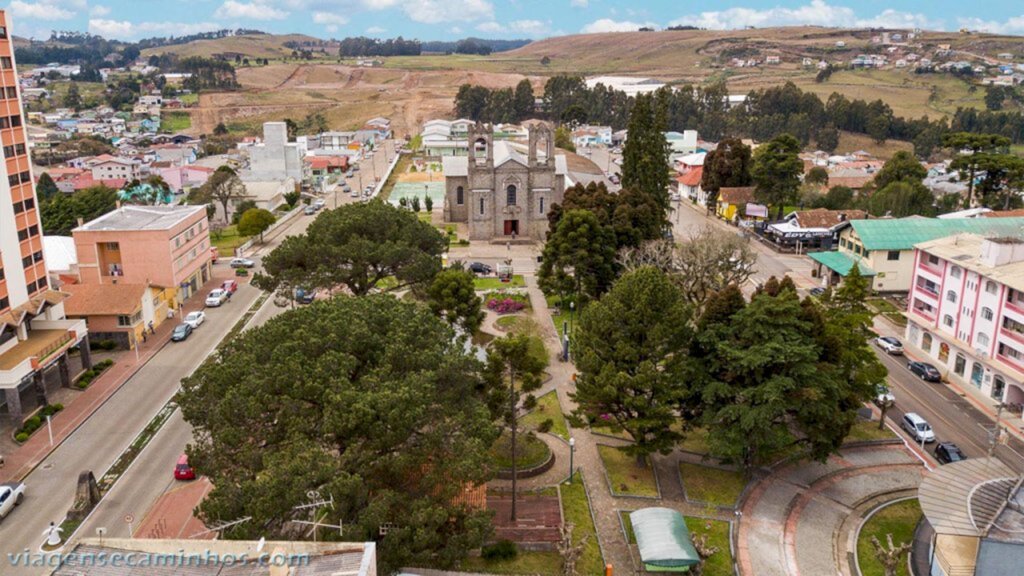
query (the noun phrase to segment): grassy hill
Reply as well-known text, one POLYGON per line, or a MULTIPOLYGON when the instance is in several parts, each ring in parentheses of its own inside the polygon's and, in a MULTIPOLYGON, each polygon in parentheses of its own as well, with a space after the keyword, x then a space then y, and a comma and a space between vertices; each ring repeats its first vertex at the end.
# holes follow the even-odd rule
POLYGON ((321 41, 319 39, 303 34, 287 34, 283 35, 269 34, 254 34, 225 37, 217 39, 199 40, 177 45, 162 46, 143 50, 142 55, 146 57, 155 54, 173 53, 181 57, 198 56, 209 57, 214 54, 223 53, 240 53, 252 58, 282 58, 290 55, 293 49, 283 46, 287 42, 321 41))

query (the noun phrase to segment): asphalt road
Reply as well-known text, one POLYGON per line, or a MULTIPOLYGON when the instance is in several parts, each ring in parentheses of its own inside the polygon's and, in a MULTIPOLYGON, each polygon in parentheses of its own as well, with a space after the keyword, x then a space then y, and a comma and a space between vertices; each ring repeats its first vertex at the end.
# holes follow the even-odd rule
MULTIPOLYGON (((912 356, 891 356, 877 349, 878 355, 889 370, 889 387, 896 399, 895 407, 889 410, 887 415, 894 426, 899 427, 903 415, 908 412, 915 412, 926 420, 932 427, 938 442, 954 442, 968 458, 983 457, 987 455, 995 419, 982 412, 946 384, 925 382, 908 370, 907 361, 919 359, 912 356)), ((1004 434, 1008 443, 997 445, 995 455, 1012 469, 1020 471, 1024 470, 1024 444, 1016 436, 1004 434)), ((924 449, 932 458, 936 443, 927 443, 924 449)), ((910 442, 915 442, 901 427, 899 432, 910 442)))
POLYGON ((244 283, 229 303, 219 308, 207 309, 207 321, 184 342, 168 344, 119 389, 88 419, 26 477, 26 498, 22 505, 0 524, 0 567, 0 574, 38 574, 40 570, 8 566, 6 554, 27 549, 36 551, 43 540, 42 534, 51 521, 60 522, 73 503, 78 475, 83 471, 91 470, 98 480, 151 419, 178 390, 181 379, 195 370, 227 333, 237 320, 258 296, 258 291, 244 283))

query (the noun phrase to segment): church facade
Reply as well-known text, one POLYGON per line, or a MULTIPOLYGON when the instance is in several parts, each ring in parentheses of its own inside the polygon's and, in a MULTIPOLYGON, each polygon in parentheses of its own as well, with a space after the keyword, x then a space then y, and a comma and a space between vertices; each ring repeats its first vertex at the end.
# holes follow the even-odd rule
POLYGON ((567 167, 564 155, 555 156, 553 133, 545 126, 530 127, 525 157, 514 143, 504 141, 494 142, 491 127, 476 125, 468 132, 469 156, 452 156, 442 158, 445 178, 444 218, 446 222, 468 222, 470 240, 509 240, 517 238, 545 239, 548 228, 547 215, 553 203, 562 203, 566 183, 567 167))

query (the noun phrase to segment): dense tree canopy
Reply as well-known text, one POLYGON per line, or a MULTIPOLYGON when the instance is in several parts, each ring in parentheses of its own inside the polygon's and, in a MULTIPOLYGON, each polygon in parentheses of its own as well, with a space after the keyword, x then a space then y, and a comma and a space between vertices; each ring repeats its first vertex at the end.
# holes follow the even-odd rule
POLYGON ((537 278, 541 287, 548 294, 572 295, 595 300, 609 288, 615 277, 615 232, 608 226, 602 224, 593 212, 577 209, 564 212, 553 234, 549 235, 542 252, 542 259, 537 278))
POLYGON ((288 237, 262 261, 266 274, 257 274, 253 281, 265 290, 291 289, 297 287, 332 290, 343 287, 358 296, 367 294, 386 279, 393 277, 392 289, 411 287, 424 288, 437 275, 441 265, 440 257, 446 247, 446 240, 434 227, 418 219, 414 213, 377 200, 365 203, 349 204, 323 213, 311 223, 305 234, 288 237))
POLYGON ((578 183, 565 191, 562 204, 554 204, 548 215, 549 223, 549 236, 555 233, 563 213, 573 210, 586 210, 592 212, 602 225, 611 227, 615 235, 615 248, 638 246, 645 241, 660 238, 664 227, 668 224, 662 204, 656 197, 633 188, 624 189, 616 193, 609 192, 603 182, 597 183, 592 182, 585 186, 578 183))
MULTIPOLYGON (((237 201, 246 195, 246 188, 234 170, 228 166, 224 165, 217 168, 204 184, 189 193, 189 202, 197 204, 219 202, 221 205, 223 217, 226 222, 231 216, 230 208, 232 203, 237 201)), ((244 210, 239 210, 239 213, 244 213, 244 210)))
POLYGON ((873 181, 875 189, 881 189, 895 182, 905 182, 919 186, 927 175, 927 171, 918 159, 908 152, 904 151, 898 151, 887 161, 874 177, 873 181))
POLYGON ((577 414, 591 420, 607 417, 624 430, 636 441, 625 449, 641 460, 655 452, 668 453, 682 436, 673 425, 678 420, 677 411, 690 390, 686 351, 690 338, 690 309, 678 289, 664 272, 653 267, 642 267, 624 274, 601 300, 587 306, 581 315, 579 326, 574 335, 576 366, 579 372, 574 397, 578 405, 577 414))
MULTIPOLYGON (((498 434, 486 402, 482 367, 454 336, 453 330, 423 307, 383 294, 362 298, 336 298, 284 313, 226 343, 181 385, 180 408, 195 431, 195 443, 188 448, 190 462, 211 479, 215 487, 198 509, 207 525, 249 516, 253 519, 227 531, 226 537, 242 539, 294 539, 308 531, 290 520, 309 520, 309 510, 295 511, 294 506, 307 503, 310 490, 335 501, 335 507, 323 509, 325 523, 344 525, 343 540, 377 541, 381 573, 391 573, 401 566, 428 564, 449 567, 484 542, 490 531, 489 514, 457 502, 466 487, 481 486, 491 478, 488 450, 498 434)), ((336 531, 320 531, 319 538, 338 539, 336 531)))
POLYGON ((238 225, 238 233, 245 236, 251 236, 260 235, 262 240, 262 233, 273 224, 276 220, 275 216, 268 210, 259 208, 252 208, 243 213, 240 218, 238 225))
POLYGON ((708 206, 714 205, 721 187, 742 187, 754 184, 751 176, 752 162, 752 155, 751 148, 738 139, 732 138, 727 138, 720 141, 715 149, 706 154, 702 175, 701 188, 706 191, 709 197, 708 206))
POLYGON ((472 335, 478 330, 485 316, 481 308, 481 299, 475 292, 474 274, 458 266, 453 266, 438 273, 427 289, 428 303, 432 311, 452 325, 461 327, 466 334, 472 335))
POLYGON ((77 227, 79 218, 87 222, 115 209, 117 201, 117 192, 103 185, 99 185, 81 190, 71 194, 58 193, 47 199, 39 198, 42 229, 47 234, 69 236, 73 228, 77 227))
POLYGON ((628 130, 629 137, 623 147, 622 164, 622 187, 636 189, 655 198, 668 210, 668 198, 669 176, 668 165, 669 149, 664 133, 666 129, 665 112, 658 106, 654 97, 650 95, 639 95, 631 112, 628 130))
POLYGON ((930 216, 935 212, 934 205, 935 200, 934 196, 929 190, 919 183, 915 184, 903 181, 896 181, 872 193, 867 202, 868 212, 874 216, 884 216, 888 215, 899 218, 914 215, 930 216))
POLYGON ((803 172, 803 161, 799 158, 800 146, 799 140, 788 134, 782 134, 773 138, 759 147, 753 156, 753 163, 751 174, 755 189, 755 196, 760 203, 777 208, 777 219, 781 220, 785 206, 795 203, 800 184, 800 177, 803 172))

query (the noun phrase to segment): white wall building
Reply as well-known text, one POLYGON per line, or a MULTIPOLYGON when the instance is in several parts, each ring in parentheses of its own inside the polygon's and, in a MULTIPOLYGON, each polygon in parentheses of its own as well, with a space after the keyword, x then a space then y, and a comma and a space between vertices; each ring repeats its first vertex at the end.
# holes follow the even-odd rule
POLYGON ((630 96, 634 96, 654 92, 666 85, 658 80, 650 78, 617 76, 599 76, 585 79, 586 86, 591 89, 595 87, 599 84, 602 84, 608 88, 624 92, 630 96))
POLYGON ((302 163, 303 151, 297 143, 288 143, 287 128, 285 122, 267 122, 263 124, 264 134, 262 143, 248 147, 250 162, 249 168, 240 174, 241 179, 259 181, 293 179, 301 182, 303 168, 302 163))
POLYGON ((923 350, 949 379, 963 383, 964 387, 997 402, 1001 400, 1013 405, 1024 403, 1024 239, 1017 237, 986 237, 975 234, 961 234, 918 244, 915 251, 913 283, 908 302, 906 339, 923 350))

